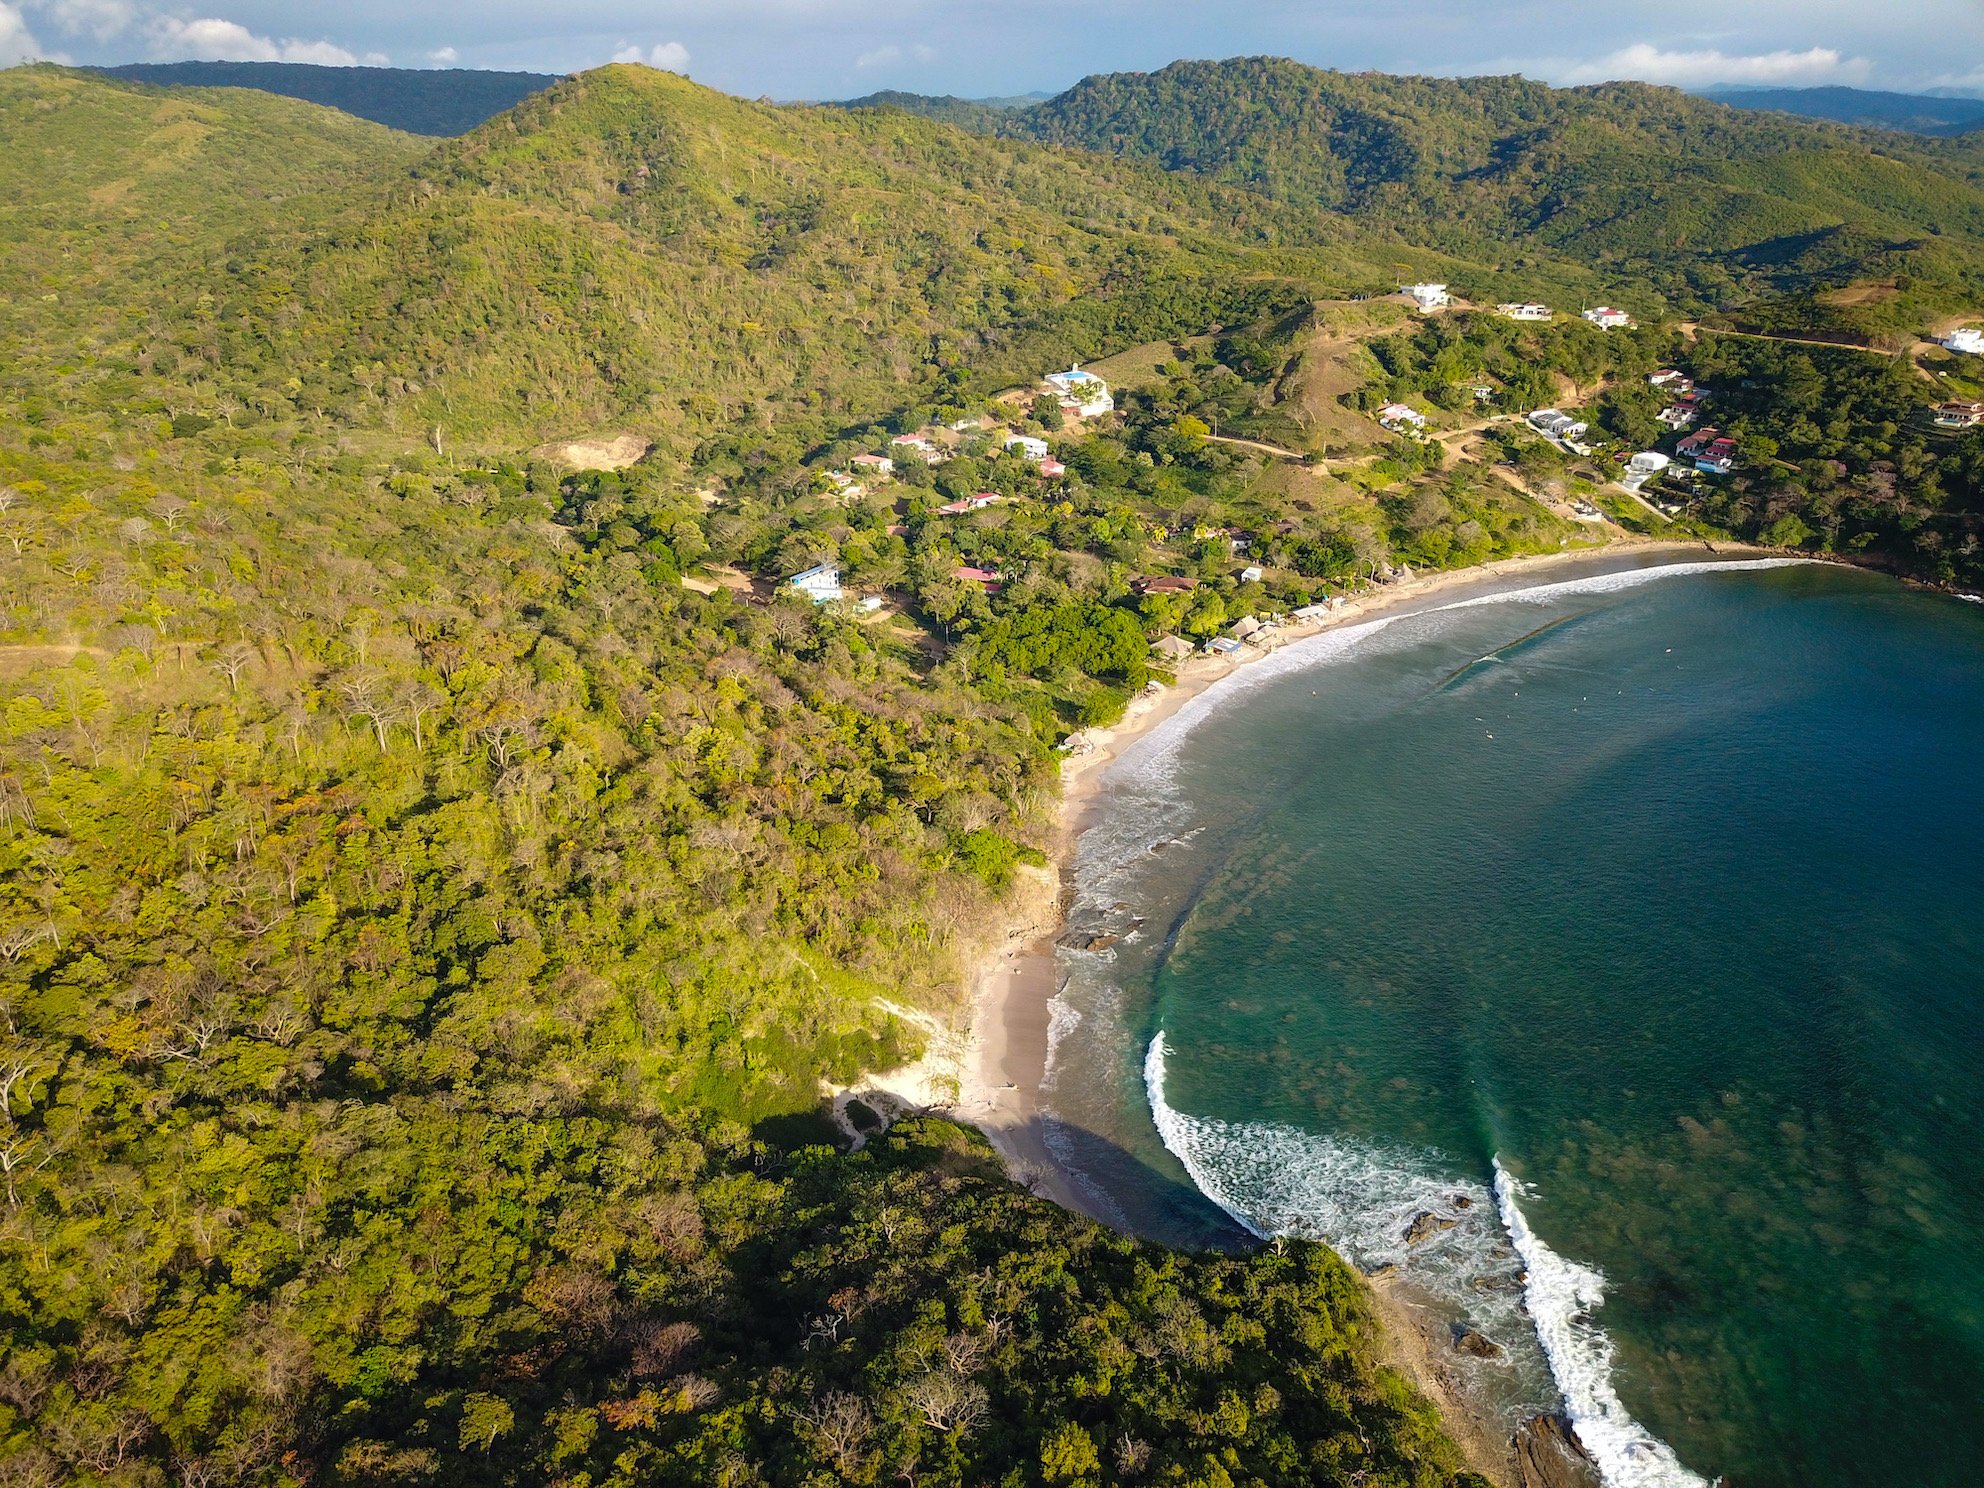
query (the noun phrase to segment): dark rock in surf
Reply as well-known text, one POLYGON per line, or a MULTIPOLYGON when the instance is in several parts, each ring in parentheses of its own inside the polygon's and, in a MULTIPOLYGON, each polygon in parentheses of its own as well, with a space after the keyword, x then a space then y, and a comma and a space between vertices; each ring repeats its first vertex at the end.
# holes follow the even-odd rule
POLYGON ((1559 1414, 1533 1416, 1522 1423, 1514 1437, 1518 1488, 1600 1488, 1601 1480, 1594 1462, 1579 1442, 1568 1421, 1559 1414))
POLYGON ((1404 1239, 1408 1245, 1418 1245, 1438 1234, 1456 1228, 1458 1221, 1426 1210, 1415 1217, 1404 1232, 1404 1239))
POLYGON ((1456 1325, 1453 1330, 1452 1347, 1458 1352, 1474 1358, 1486 1360, 1501 1360, 1505 1355, 1501 1347, 1475 1329, 1456 1325))

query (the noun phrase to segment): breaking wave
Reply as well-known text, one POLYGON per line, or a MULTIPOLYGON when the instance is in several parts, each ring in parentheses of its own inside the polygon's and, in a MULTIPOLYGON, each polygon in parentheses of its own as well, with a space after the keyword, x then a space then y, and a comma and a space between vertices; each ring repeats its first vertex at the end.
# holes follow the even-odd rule
POLYGON ((1518 1183, 1496 1159, 1494 1188, 1500 1215, 1526 1271, 1524 1288, 1528 1311, 1578 1439, 1596 1463, 1606 1488, 1708 1488, 1708 1481, 1685 1468, 1670 1447, 1650 1435, 1629 1414, 1613 1389, 1614 1343, 1589 1317, 1603 1302, 1605 1280, 1600 1273, 1556 1254, 1535 1235, 1517 1203, 1518 1183))
POLYGON ((1480 1183, 1440 1172, 1436 1155, 1321 1135, 1274 1123, 1232 1122, 1185 1114, 1165 1099, 1167 1044, 1160 1031, 1145 1055, 1145 1081, 1152 1117, 1164 1143, 1203 1193, 1249 1232, 1262 1239, 1285 1235, 1326 1242, 1364 1271, 1389 1265, 1502 1350, 1509 1364, 1534 1381, 1518 1414, 1556 1407, 1555 1393, 1608 1488, 1710 1488, 1628 1414, 1612 1384, 1615 1344, 1588 1316, 1604 1299, 1602 1275, 1556 1254, 1537 1237, 1516 1203, 1517 1183, 1497 1161, 1493 1193, 1480 1183), (1423 1237, 1415 1244, 1405 1237, 1416 1228, 1423 1237))

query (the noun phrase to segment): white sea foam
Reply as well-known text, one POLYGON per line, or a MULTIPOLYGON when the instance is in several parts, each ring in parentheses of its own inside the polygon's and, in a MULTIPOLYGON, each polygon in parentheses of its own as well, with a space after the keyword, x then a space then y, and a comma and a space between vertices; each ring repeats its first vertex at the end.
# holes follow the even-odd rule
POLYGON ((1495 1193, 1502 1220, 1526 1269, 1525 1294, 1529 1313, 1578 1438, 1597 1465, 1606 1488, 1708 1488, 1707 1481, 1684 1467, 1670 1447, 1653 1437, 1631 1417, 1617 1395, 1613 1384, 1614 1342, 1589 1317, 1603 1302, 1605 1281, 1600 1273, 1556 1254, 1534 1234, 1517 1203, 1518 1183, 1496 1160, 1495 1193))
POLYGON ((1326 1242, 1363 1270, 1389 1265, 1504 1350, 1504 1368, 1520 1371, 1530 1389, 1520 1408, 1529 1411, 1549 1407, 1547 1368, 1521 1312, 1518 1264, 1497 1221, 1493 1198, 1482 1184, 1443 1171, 1435 1155, 1314 1134, 1276 1123, 1225 1121, 1182 1113, 1165 1099, 1166 1043, 1161 1032, 1151 1042, 1145 1059, 1145 1083, 1153 1119, 1162 1139, 1203 1194, 1260 1239, 1286 1235, 1326 1242), (1429 1214, 1451 1226, 1411 1245, 1404 1238, 1416 1220, 1429 1214))
MULTIPOLYGON (((1557 1395, 1607 1488, 1710 1488, 1628 1414, 1613 1385, 1614 1343, 1588 1316, 1603 1302, 1604 1280, 1600 1273, 1559 1256, 1536 1236, 1517 1205, 1516 1181, 1497 1163, 1494 1190, 1441 1172, 1436 1155, 1332 1138, 1272 1123, 1238 1123, 1187 1115, 1165 1099, 1167 1044, 1159 1032, 1145 1055, 1145 1080, 1152 1116, 1162 1139, 1203 1193, 1247 1230, 1264 1240, 1280 1234, 1323 1240, 1364 1269, 1390 1264, 1506 1350, 1517 1370, 1532 1362, 1537 1385, 1557 1395), (1403 1237, 1416 1218, 1429 1213, 1455 1222, 1452 1228, 1412 1246, 1403 1237)), ((1534 1394, 1522 1409, 1548 1408, 1558 1403, 1534 1394)))
POLYGON ((1066 985, 1048 1002, 1049 1021, 1047 1031, 1047 1044, 1043 1070, 1038 1088, 1043 1093, 1053 1091, 1058 1081, 1060 1051, 1065 1038, 1084 1021, 1082 1013, 1068 998, 1068 989, 1066 985))

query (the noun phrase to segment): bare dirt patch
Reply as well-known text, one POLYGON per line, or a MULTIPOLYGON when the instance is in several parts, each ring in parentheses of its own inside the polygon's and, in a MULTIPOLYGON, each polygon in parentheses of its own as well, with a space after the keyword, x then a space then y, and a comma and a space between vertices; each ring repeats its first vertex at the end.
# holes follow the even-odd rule
POLYGON ((652 447, 651 441, 633 433, 545 444, 532 451, 534 456, 580 470, 620 470, 630 467, 646 455, 652 447))

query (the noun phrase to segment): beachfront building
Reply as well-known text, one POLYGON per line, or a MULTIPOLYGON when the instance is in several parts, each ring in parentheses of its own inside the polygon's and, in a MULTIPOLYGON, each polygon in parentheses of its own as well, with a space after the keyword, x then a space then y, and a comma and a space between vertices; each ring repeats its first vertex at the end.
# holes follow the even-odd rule
POLYGON ((1984 354, 1984 331, 1976 328, 1960 328, 1952 331, 1943 337, 1940 344, 1948 350, 1962 354, 1975 355, 1984 354))
POLYGON ((1535 302, 1511 302, 1497 305, 1497 314, 1514 321, 1529 322, 1548 322, 1553 318, 1553 312, 1549 306, 1535 302))
POLYGON ((1149 649, 1154 658, 1166 664, 1175 666, 1189 659, 1195 652, 1191 644, 1174 635, 1167 634, 1152 642, 1149 649))
POLYGON ((1076 366, 1063 373, 1050 374, 1043 380, 1059 396, 1062 409, 1083 418, 1097 417, 1114 411, 1115 406, 1112 394, 1103 379, 1076 366))
POLYGON ((787 587, 805 596, 818 605, 839 600, 842 596, 839 571, 835 564, 820 564, 792 576, 786 582, 787 587))
POLYGON ((1018 452, 1025 460, 1037 464, 1047 459, 1049 455, 1049 448, 1045 440, 1032 436, 1014 435, 1005 439, 1003 447, 1006 452, 1018 452))
POLYGON ((1584 320, 1606 330, 1631 327, 1632 323, 1630 316, 1624 311, 1608 306, 1599 306, 1582 312, 1584 320))
POLYGON ((1412 299, 1418 310, 1425 314, 1449 306, 1451 302, 1448 286, 1443 283, 1421 283, 1402 286, 1400 292, 1412 299))

